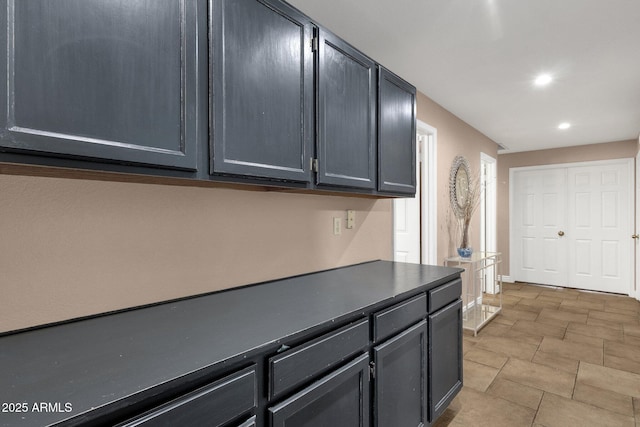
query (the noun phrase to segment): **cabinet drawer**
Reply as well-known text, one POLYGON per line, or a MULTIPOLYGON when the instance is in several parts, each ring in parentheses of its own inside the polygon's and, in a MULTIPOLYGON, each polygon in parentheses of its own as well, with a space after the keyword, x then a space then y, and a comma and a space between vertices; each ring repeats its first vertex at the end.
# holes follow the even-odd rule
POLYGON ((374 329, 374 341, 379 341, 389 337, 397 332, 418 321, 426 316, 426 296, 424 293, 382 311, 373 315, 374 329))
POLYGON ((462 287, 462 283, 461 279, 457 279, 449 283, 428 291, 428 312, 432 313, 452 302, 459 298, 461 295, 462 287))
POLYGON ((370 400, 369 396, 370 392, 369 357, 364 354, 344 366, 329 373, 279 404, 268 409, 269 427, 295 427, 299 426, 312 427, 339 426, 362 427, 369 427, 370 400))
POLYGON ((251 410, 257 406, 256 373, 255 367, 250 367, 192 392, 120 425, 122 427, 147 426, 182 426, 197 425, 220 426, 234 419, 251 410))
POLYGON ((366 348, 369 342, 369 324, 367 319, 347 326, 283 353, 269 359, 269 397, 273 398, 281 395, 301 383, 325 372, 333 366, 366 348))
POLYGON ((256 421, 256 416, 253 416, 248 420, 238 426, 239 427, 255 427, 257 426, 256 421))

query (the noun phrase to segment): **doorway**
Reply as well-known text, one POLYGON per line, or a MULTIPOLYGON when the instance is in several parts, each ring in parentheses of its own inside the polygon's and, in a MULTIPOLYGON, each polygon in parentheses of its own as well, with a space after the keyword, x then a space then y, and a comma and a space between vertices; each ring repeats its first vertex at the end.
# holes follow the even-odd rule
POLYGON ((418 120, 417 125, 416 174, 416 197, 410 198, 394 199, 393 206, 394 240, 394 261, 437 265, 437 227, 436 160, 437 130, 433 127, 418 120))
MULTIPOLYGON (((496 199, 497 185, 497 160, 485 153, 481 153, 480 164, 480 184, 481 188, 480 209, 481 222, 480 233, 480 250, 483 252, 497 252, 497 203, 496 199)), ((483 283, 488 285, 482 291, 493 294, 498 292, 496 280, 495 273, 495 269, 483 269, 483 283)))
POLYGON ((510 221, 511 275, 515 280, 520 281, 625 294, 631 296, 633 289, 633 249, 631 236, 633 228, 633 202, 632 158, 606 161, 576 163, 543 167, 514 168, 510 170, 510 221))

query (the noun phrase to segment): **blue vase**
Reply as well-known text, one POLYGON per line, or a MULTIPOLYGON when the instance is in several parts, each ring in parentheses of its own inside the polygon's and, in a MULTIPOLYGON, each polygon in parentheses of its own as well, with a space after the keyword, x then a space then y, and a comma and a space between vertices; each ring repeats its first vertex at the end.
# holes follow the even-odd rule
POLYGON ((457 248, 457 252, 460 257, 463 258, 469 258, 472 256, 473 250, 471 247, 467 247, 465 248, 457 248))

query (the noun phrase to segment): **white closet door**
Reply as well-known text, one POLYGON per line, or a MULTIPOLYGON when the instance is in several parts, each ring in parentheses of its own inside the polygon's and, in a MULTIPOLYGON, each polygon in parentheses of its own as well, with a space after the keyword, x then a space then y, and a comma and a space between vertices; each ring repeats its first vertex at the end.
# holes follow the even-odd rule
POLYGON ((420 263, 420 209, 418 195, 413 198, 407 198, 395 199, 393 205, 394 229, 394 261, 414 263, 420 263))
POLYGON ((590 162, 574 165, 565 165, 561 167, 516 169, 512 173, 511 250, 511 276, 518 281, 628 294, 632 293, 633 267, 633 245, 631 237, 633 233, 631 165, 630 159, 590 162))
POLYGON ((421 193, 422 189, 420 177, 420 170, 422 166, 420 159, 420 155, 424 142, 424 137, 421 135, 417 135, 416 166, 416 193, 415 197, 394 199, 393 206, 394 229, 393 233, 394 257, 394 261, 413 263, 421 263, 421 242, 420 240, 421 228, 420 218, 421 214, 421 193))
POLYGON ((514 208, 512 212, 512 236, 511 243, 512 267, 511 276, 520 281, 535 283, 565 286, 567 281, 567 255, 566 240, 558 234, 565 229, 566 209, 566 171, 563 167, 556 169, 530 170, 517 171, 513 175, 513 186, 514 208))
POLYGON ((568 268, 570 285, 578 288, 628 294, 631 288, 632 272, 632 247, 630 239, 632 226, 630 191, 630 172, 627 162, 597 166, 572 167, 568 169, 568 179, 569 219, 566 237, 570 247, 568 268))

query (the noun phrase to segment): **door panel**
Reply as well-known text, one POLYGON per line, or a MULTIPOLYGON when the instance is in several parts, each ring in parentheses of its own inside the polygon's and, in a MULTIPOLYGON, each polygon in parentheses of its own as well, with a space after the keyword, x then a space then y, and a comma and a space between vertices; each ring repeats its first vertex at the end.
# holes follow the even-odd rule
POLYGON ((416 191, 416 115, 415 88, 392 73, 379 66, 378 85, 378 170, 378 190, 414 195, 416 191))
MULTIPOLYGON (((422 165, 418 157, 420 150, 416 148, 415 153, 416 172, 415 183, 415 196, 406 198, 396 198, 393 202, 394 232, 394 260, 400 262, 421 263, 421 210, 422 186, 419 178, 422 165)), ((416 135, 417 143, 423 147, 426 137, 422 135, 416 135)))
POLYGON ((410 242, 409 225, 410 219, 408 218, 409 210, 407 199, 400 199, 398 200, 394 200, 393 214, 394 222, 394 260, 401 262, 408 262, 411 250, 410 242))
POLYGON ((311 180, 310 170, 311 142, 313 127, 313 56, 311 49, 312 28, 308 18, 281 2, 269 0, 249 0, 245 1, 217 0, 213 2, 213 21, 210 30, 213 35, 211 62, 212 150, 211 173, 232 174, 307 182, 311 180))
POLYGON ((319 40, 319 65, 318 70, 319 100, 318 123, 318 151, 319 169, 317 177, 318 184, 327 184, 359 188, 376 189, 375 112, 376 108, 375 63, 346 43, 327 31, 321 30, 319 40))
POLYGON ((558 236, 558 231, 563 231, 565 212, 564 190, 565 184, 565 171, 561 169, 546 169, 542 172, 535 170, 517 171, 514 175, 514 214, 512 243, 514 242, 513 270, 511 274, 516 280, 537 283, 560 285, 566 285, 566 250, 565 241, 558 236))
POLYGON ((420 263, 420 204, 418 196, 410 198, 395 199, 393 207, 394 223, 394 261, 403 262, 420 263))
POLYGON ((616 162, 611 164, 575 167, 568 168, 568 210, 569 218, 566 237, 570 248, 576 248, 569 251, 568 273, 570 286, 586 289, 628 294, 631 288, 632 268, 630 237, 632 233, 630 173, 629 167, 624 163, 616 162))
POLYGON ((206 32, 201 30, 207 17, 202 2, 179 0, 137 0, 134 6, 126 2, 108 2, 81 0, 34 1, 9 0, 0 11, 0 19, 8 24, 0 39, 0 45, 4 46, 0 61, 3 77, 0 87, 0 127, 2 131, 0 146, 8 149, 115 162, 137 163, 172 168, 196 170, 197 124, 200 112, 196 105, 196 94, 206 86, 198 72, 198 43, 206 42, 206 32))
POLYGON ((463 383, 462 354, 462 301, 458 300, 428 317, 428 341, 429 363, 428 383, 430 411, 429 419, 432 423, 441 415, 455 397, 462 387, 463 383))
POLYGON ((376 372, 375 381, 375 398, 374 425, 378 427, 393 427, 397 426, 420 427, 427 424, 427 408, 428 404, 427 385, 427 322, 423 321, 408 329, 384 343, 374 348, 374 359, 376 372))

